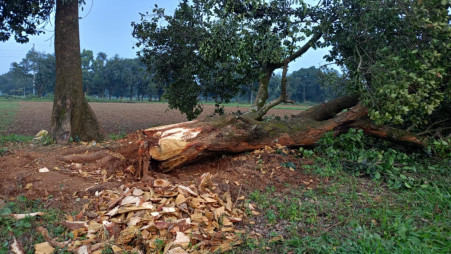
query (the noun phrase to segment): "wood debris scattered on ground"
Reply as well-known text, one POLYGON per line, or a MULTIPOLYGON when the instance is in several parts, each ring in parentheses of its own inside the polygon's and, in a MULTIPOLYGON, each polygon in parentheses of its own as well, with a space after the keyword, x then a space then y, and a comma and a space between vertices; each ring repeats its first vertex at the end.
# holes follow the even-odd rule
MULTIPOLYGON (((62 224, 69 229, 74 237, 70 243, 65 243, 68 250, 80 253, 102 253, 102 249, 108 246, 116 253, 128 252, 145 253, 155 253, 159 251, 166 253, 207 253, 230 250, 233 246, 241 243, 240 235, 246 232, 242 229, 237 229, 237 225, 242 225, 245 220, 244 203, 244 197, 239 197, 233 201, 229 192, 221 192, 217 185, 213 183, 211 173, 205 173, 201 177, 197 186, 193 184, 189 186, 173 185, 168 180, 149 178, 135 184, 121 187, 115 190, 103 190, 96 193, 96 218, 91 220, 82 220, 70 216, 62 224)), ((48 240, 51 245, 60 244, 48 240)), ((256 209, 248 204, 247 208, 256 209)), ((92 214, 94 211, 83 211, 92 214)))

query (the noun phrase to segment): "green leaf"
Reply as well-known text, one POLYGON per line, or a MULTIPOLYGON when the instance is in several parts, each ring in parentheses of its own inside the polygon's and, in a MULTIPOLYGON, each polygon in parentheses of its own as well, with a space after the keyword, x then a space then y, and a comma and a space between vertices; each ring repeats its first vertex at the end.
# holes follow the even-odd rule
POLYGON ((2 208, 4 209, 0 209, 0 216, 9 215, 12 213, 11 209, 9 208, 2 208))
POLYGON ((378 172, 376 172, 374 178, 378 180, 381 178, 381 174, 378 172))

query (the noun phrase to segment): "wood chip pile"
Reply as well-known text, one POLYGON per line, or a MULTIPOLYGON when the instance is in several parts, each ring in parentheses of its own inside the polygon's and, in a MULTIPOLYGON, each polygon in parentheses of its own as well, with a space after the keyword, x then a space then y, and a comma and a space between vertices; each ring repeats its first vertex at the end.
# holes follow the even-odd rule
POLYGON ((68 249, 80 253, 101 253, 106 246, 110 246, 115 253, 155 253, 159 252, 172 254, 187 253, 201 253, 224 252, 241 243, 240 235, 246 232, 243 230, 239 230, 235 227, 246 218, 243 209, 237 208, 236 203, 245 197, 240 197, 233 201, 229 192, 220 193, 218 186, 212 182, 210 173, 202 174, 197 186, 193 184, 189 186, 173 185, 168 181, 163 179, 152 180, 148 185, 134 186, 123 186, 115 190, 104 190, 96 193, 98 206, 95 219, 88 221, 76 221, 71 217, 62 224, 69 228, 75 239, 66 245, 68 249))

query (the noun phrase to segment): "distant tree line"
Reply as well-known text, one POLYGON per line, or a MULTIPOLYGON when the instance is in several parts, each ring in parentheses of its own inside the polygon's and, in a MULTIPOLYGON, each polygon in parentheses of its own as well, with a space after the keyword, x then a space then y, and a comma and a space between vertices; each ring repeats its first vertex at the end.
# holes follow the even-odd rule
MULTIPOLYGON (((81 60, 84 91, 86 95, 102 98, 109 98, 135 100, 156 100, 161 101, 165 91, 163 81, 154 78, 154 73, 136 58, 134 59, 120 58, 117 54, 110 58, 104 52, 100 52, 95 56, 92 50, 83 49, 81 53, 81 60)), ((19 63, 15 62, 11 64, 10 71, 0 76, 0 92, 7 95, 33 95, 40 97, 53 94, 55 83, 55 55, 37 51, 33 47, 19 63)), ((330 91, 320 86, 320 69, 312 67, 306 69, 302 68, 288 75, 289 85, 288 92, 291 99, 297 102, 321 102, 335 96, 330 91)), ((251 103, 255 98, 258 85, 243 84, 240 88, 241 92, 235 97, 235 101, 251 103)), ((280 93, 280 85, 281 75, 276 73, 270 82, 270 98, 276 98, 280 93)), ((203 101, 215 100, 215 92, 207 93, 200 96, 203 101)))

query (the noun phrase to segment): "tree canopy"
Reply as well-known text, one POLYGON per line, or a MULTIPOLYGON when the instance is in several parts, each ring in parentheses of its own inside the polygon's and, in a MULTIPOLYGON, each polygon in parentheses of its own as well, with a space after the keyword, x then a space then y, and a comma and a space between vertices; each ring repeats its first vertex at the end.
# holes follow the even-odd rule
MULTIPOLYGON (((196 0, 191 2, 185 1, 180 4, 173 16, 165 15, 164 10, 156 6, 153 14, 142 14, 141 23, 134 23, 134 35, 139 41, 137 45, 141 47, 140 57, 148 66, 157 68, 166 78, 167 96, 175 99, 169 104, 194 117, 199 113, 199 94, 208 91, 204 76, 215 76, 214 80, 227 80, 224 87, 212 81, 213 92, 227 98, 245 85, 250 85, 258 81, 258 91, 249 115, 257 119, 261 118, 270 106, 290 101, 289 94, 298 94, 300 90, 286 89, 272 89, 269 84, 275 70, 302 56, 308 50, 326 46, 332 47, 327 59, 341 66, 345 75, 335 80, 350 94, 357 94, 364 105, 369 108, 371 119, 378 123, 407 124, 413 128, 427 122, 427 116, 449 104, 450 93, 449 76, 450 71, 449 44, 450 30, 449 1, 440 0, 426 1, 378 1, 372 0, 320 1, 314 6, 301 1, 262 1, 256 0, 240 1, 224 0, 218 1, 196 0), (268 92, 282 91, 279 98, 268 92), (182 90, 185 96, 177 96, 182 90), (181 75, 174 75, 178 69, 181 75), (270 98, 275 99, 268 104, 270 98)), ((281 87, 285 84, 280 77, 281 87)))
POLYGON ((450 107, 451 88, 450 84, 451 62, 451 43, 450 39, 451 33, 449 9, 450 1, 435 0, 427 1, 392 1, 352 0, 343 2, 341 8, 337 8, 337 15, 341 18, 333 26, 332 32, 326 36, 325 40, 332 48, 328 59, 337 62, 349 75, 348 89, 359 94, 362 102, 370 109, 370 117, 377 123, 407 124, 412 127, 427 123, 430 115, 435 111, 446 105, 450 107))
POLYGON ((29 42, 28 35, 40 34, 44 31, 38 27, 48 20, 48 18, 53 9, 55 4, 55 0, 26 0, 16 1, 0 0, 0 41, 7 41, 12 35, 16 41, 20 43, 24 43, 29 42))
POLYGON ((140 55, 149 67, 157 68, 157 72, 168 78, 166 94, 172 107, 178 108, 192 118, 201 112, 198 102, 199 93, 212 93, 219 99, 228 99, 238 92, 241 85, 249 85, 259 80, 259 88, 253 104, 252 117, 259 119, 268 111, 271 106, 290 101, 286 94, 281 94, 279 98, 267 104, 269 82, 274 70, 281 68, 300 57, 309 49, 324 46, 320 39, 328 24, 335 19, 331 7, 326 1, 317 6, 310 6, 301 1, 219 1, 198 0, 191 2, 185 1, 180 4, 173 16, 166 15, 163 9, 156 7, 153 14, 142 14, 141 23, 134 23, 134 35, 139 41, 137 45, 142 48, 140 55), (184 95, 180 96, 182 90, 184 95))

